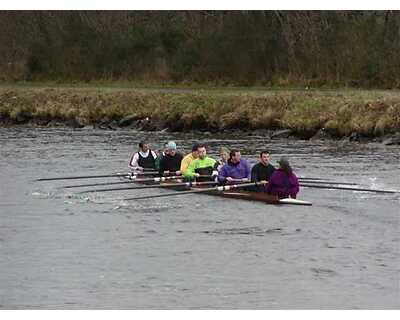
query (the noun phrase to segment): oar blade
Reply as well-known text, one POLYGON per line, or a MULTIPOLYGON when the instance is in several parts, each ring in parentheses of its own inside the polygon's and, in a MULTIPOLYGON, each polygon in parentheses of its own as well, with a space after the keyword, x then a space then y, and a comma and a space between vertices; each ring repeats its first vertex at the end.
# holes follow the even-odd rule
POLYGON ((312 202, 290 198, 285 198, 283 199, 279 199, 279 203, 282 204, 299 205, 307 206, 311 206, 312 204, 312 202))

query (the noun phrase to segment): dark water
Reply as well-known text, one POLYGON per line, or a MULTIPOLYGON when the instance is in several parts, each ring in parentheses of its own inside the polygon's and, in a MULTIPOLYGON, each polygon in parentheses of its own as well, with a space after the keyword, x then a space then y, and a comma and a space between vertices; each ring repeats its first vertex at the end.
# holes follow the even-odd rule
POLYGON ((246 158, 254 162, 258 151, 266 147, 273 154, 273 163, 282 155, 288 155, 297 173, 304 176, 317 176, 357 182, 376 188, 400 189, 399 172, 400 148, 371 144, 363 145, 336 142, 268 141, 261 137, 224 137, 194 135, 60 129, 0 128, 0 309, 40 308, 53 309, 93 308, 130 309, 227 308, 263 309, 294 308, 400 308, 400 270, 399 195, 366 193, 303 188, 299 198, 314 202, 313 207, 275 206, 196 195, 127 202, 119 200, 125 196, 165 192, 158 190, 141 190, 102 194, 76 195, 73 190, 66 192, 56 187, 75 182, 32 182, 38 177, 124 172, 130 156, 140 138, 147 137, 156 148, 168 139, 175 139, 179 147, 188 150, 193 140, 209 141, 213 155, 219 146, 239 147, 246 158))

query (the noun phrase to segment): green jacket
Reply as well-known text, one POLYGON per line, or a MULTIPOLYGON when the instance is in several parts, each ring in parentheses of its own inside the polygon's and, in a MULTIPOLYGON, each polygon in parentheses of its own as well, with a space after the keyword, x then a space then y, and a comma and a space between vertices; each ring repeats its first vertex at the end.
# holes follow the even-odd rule
POLYGON ((203 169, 210 168, 210 173, 208 174, 211 174, 214 169, 216 162, 217 161, 213 159, 207 156, 203 159, 197 158, 192 161, 187 169, 184 173, 185 178, 193 178, 195 173, 200 169, 203 169))

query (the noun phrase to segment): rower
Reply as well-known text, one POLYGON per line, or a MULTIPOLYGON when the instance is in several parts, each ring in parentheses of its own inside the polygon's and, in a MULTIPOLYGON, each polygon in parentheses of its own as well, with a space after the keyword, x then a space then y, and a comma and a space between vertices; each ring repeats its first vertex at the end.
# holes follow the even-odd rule
POLYGON ((142 171, 145 169, 153 169, 153 171, 156 167, 156 161, 155 161, 157 157, 156 153, 150 149, 150 145, 144 140, 139 143, 139 151, 133 154, 130 161, 129 166, 132 170, 138 170, 142 171))
POLYGON ((202 176, 212 176, 216 177, 218 174, 216 168, 218 164, 216 160, 212 158, 207 156, 206 146, 200 143, 197 147, 198 158, 194 159, 189 165, 187 169, 184 174, 185 178, 192 179, 196 178, 196 181, 210 181, 214 179, 211 177, 199 177, 202 176))
POLYGON ((192 152, 186 155, 182 160, 180 170, 183 173, 181 174, 185 174, 186 171, 191 162, 195 159, 198 158, 198 143, 194 143, 192 147, 192 152))
POLYGON ((230 157, 227 162, 219 171, 218 177, 218 181, 224 184, 226 183, 243 182, 249 181, 250 175, 250 167, 247 161, 243 159, 241 159, 241 155, 239 150, 234 149, 230 151, 230 157))
POLYGON ((220 157, 219 161, 218 159, 218 164, 217 168, 218 172, 227 162, 229 158, 229 149, 225 147, 221 147, 219 151, 220 157))
POLYGON ((163 157, 168 153, 168 147, 167 149, 168 143, 165 143, 164 145, 164 149, 159 149, 157 153, 157 157, 155 163, 156 170, 159 171, 160 166, 160 162, 163 157))
POLYGON ((181 154, 177 152, 177 147, 175 142, 173 141, 169 141, 166 146, 166 152, 165 154, 160 161, 159 167, 159 171, 160 175, 167 175, 171 174, 176 175, 180 175, 181 173, 180 168, 181 166, 182 156, 181 154))
POLYGON ((287 158, 282 156, 278 162, 279 168, 274 171, 272 175, 266 188, 266 192, 270 194, 278 196, 281 199, 290 197, 295 199, 299 190, 299 184, 298 180, 291 167, 287 158))
MULTIPOLYGON (((259 163, 253 166, 252 170, 251 171, 251 181, 254 182, 262 182, 266 183, 268 181, 275 170, 275 167, 270 164, 270 155, 268 151, 264 150, 260 152, 259 159, 259 163)), ((258 186, 257 189, 258 191, 262 191, 264 190, 264 186, 258 186)))

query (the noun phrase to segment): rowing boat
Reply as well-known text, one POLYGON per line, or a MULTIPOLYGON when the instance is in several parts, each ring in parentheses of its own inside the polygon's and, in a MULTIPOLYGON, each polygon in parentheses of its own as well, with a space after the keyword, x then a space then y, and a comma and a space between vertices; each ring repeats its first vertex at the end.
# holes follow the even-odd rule
POLYGON ((263 202, 269 204, 273 204, 280 205, 278 204, 295 205, 312 205, 312 202, 297 199, 289 198, 280 199, 276 196, 272 195, 262 192, 258 192, 238 190, 236 191, 225 191, 221 192, 217 191, 208 192, 205 194, 212 195, 227 198, 237 199, 250 201, 263 202))
MULTIPOLYGON (((264 192, 259 192, 236 189, 237 190, 221 191, 217 190, 209 191, 202 193, 203 194, 220 197, 250 201, 262 202, 267 204, 282 205, 280 204, 291 205, 305 205, 309 206, 313 204, 308 201, 290 198, 279 199, 277 196, 268 194, 264 192)), ((167 189, 171 189, 177 191, 177 192, 187 190, 196 190, 202 188, 200 187, 176 186, 171 186, 172 182, 168 182, 168 186, 167 189)), ((139 181, 135 183, 140 183, 139 181)))

